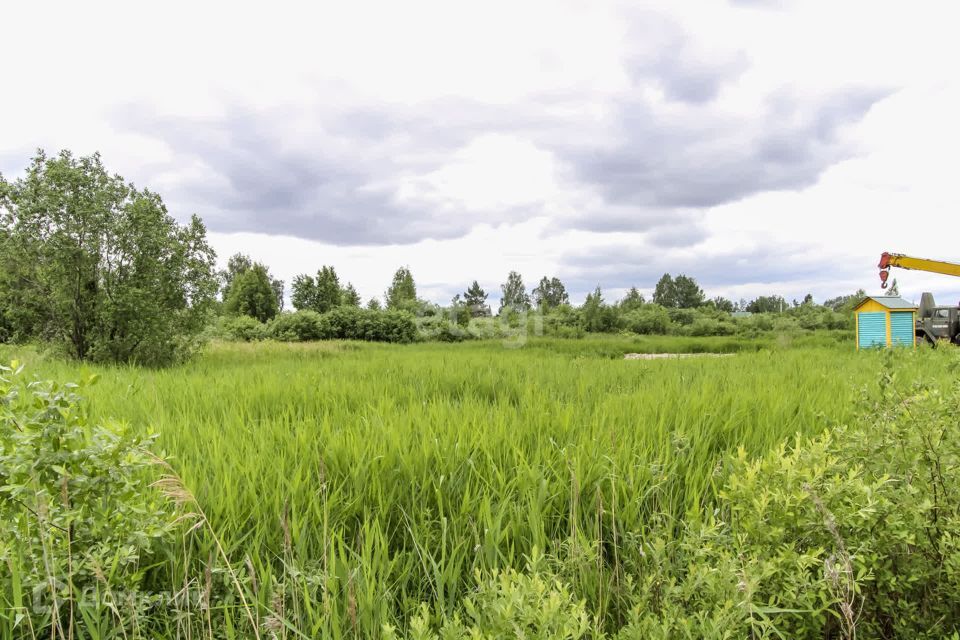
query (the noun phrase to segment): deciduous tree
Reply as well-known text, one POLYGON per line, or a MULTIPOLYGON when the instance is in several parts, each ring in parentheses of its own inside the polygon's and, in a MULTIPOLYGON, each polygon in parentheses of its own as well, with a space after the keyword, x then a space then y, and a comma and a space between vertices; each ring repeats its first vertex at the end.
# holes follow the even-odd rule
POLYGON ((404 266, 400 268, 395 272, 392 282, 385 295, 387 309, 409 309, 410 305, 415 305, 417 300, 417 295, 415 282, 409 267, 404 266))
POLYGON ((499 312, 502 312, 506 308, 518 311, 525 311, 530 309, 530 298, 526 291, 520 274, 515 271, 511 271, 508 275, 507 282, 500 286, 502 293, 499 312))
POLYGON ((47 339, 63 344, 71 355, 81 359, 166 364, 186 355, 198 344, 218 288, 213 249, 207 244, 205 227, 196 215, 181 226, 169 215, 159 194, 137 189, 117 175, 109 175, 98 154, 77 158, 66 150, 51 158, 39 150, 22 178, 11 184, 0 178, 0 217, 4 245, 0 259, 8 309, 16 309, 13 317, 5 320, 21 338, 47 339))
POLYGON ((545 275, 541 280, 538 285, 532 292, 533 301, 536 306, 544 310, 548 310, 553 309, 563 304, 569 303, 569 297, 564 286, 560 280, 556 277, 548 278, 545 275))

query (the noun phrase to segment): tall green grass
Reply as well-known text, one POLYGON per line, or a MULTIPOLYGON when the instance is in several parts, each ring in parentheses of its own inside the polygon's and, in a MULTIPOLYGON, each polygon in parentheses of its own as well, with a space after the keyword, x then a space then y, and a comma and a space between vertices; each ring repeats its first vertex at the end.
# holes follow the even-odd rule
MULTIPOLYGON (((829 347, 764 344, 759 351, 740 345, 734 357, 657 361, 626 361, 612 358, 643 344, 612 340, 532 341, 516 349, 494 342, 396 346, 347 343, 215 345, 191 363, 174 369, 87 368, 20 350, 19 355, 37 376, 69 380, 96 370, 102 380, 87 392, 94 414, 118 418, 160 433, 159 445, 199 502, 232 564, 241 572, 262 623, 278 625, 291 637, 376 637, 386 622, 402 626, 424 601, 439 615, 451 614, 474 581, 474 572, 522 566, 537 549, 565 559, 578 568, 573 587, 605 625, 622 617, 615 586, 625 557, 643 552, 635 541, 694 522, 710 511, 731 450, 759 454, 797 433, 810 435, 851 417, 856 399, 886 365, 880 353, 856 353, 849 344, 829 347)), ((203 577, 205 563, 216 557, 213 536, 198 528, 156 573, 174 589, 203 577)), ((924 350, 899 353, 891 360, 904 377, 947 376, 952 354, 924 350)), ((244 629, 244 610, 228 600, 213 613, 215 628, 244 629)), ((156 635, 181 635, 183 627, 171 622, 156 635)), ((696 340, 666 350, 698 351, 696 340)))

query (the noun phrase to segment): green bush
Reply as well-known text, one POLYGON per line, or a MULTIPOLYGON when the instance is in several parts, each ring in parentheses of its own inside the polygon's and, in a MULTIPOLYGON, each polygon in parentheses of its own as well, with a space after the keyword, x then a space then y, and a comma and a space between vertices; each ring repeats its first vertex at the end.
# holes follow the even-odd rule
POLYGON ((281 313, 268 324, 268 335, 277 340, 289 342, 300 341, 310 341, 330 338, 330 331, 323 319, 322 315, 313 311, 303 310, 290 313, 281 313))
POLYGON ((867 407, 860 422, 852 427, 839 427, 819 437, 782 446, 756 461, 741 453, 735 459, 717 510, 705 526, 692 528, 678 541, 648 543, 643 565, 632 569, 645 578, 634 592, 640 595, 630 621, 620 637, 651 638, 693 637, 882 638, 945 638, 960 630, 960 492, 960 432, 955 427, 960 400, 960 387, 944 397, 937 389, 919 386, 901 390, 893 376, 885 374, 883 399, 867 407))
POLYGON ((281 314, 269 324, 269 335, 275 339, 283 341, 307 341, 337 339, 405 343, 413 342, 417 334, 416 322, 409 313, 402 311, 364 309, 342 305, 322 315, 311 311, 301 311, 281 314))
POLYGON ((418 319, 417 325, 418 329, 418 339, 422 341, 459 342, 475 337, 465 327, 459 324, 455 324, 443 316, 432 316, 418 319))
POLYGON ((656 334, 667 334, 671 327, 671 317, 664 307, 654 304, 646 304, 639 308, 624 314, 622 322, 624 329, 641 335, 656 334))
MULTIPOLYGON (((495 572, 486 580, 479 580, 475 591, 462 604, 466 622, 458 616, 437 624, 438 629, 434 631, 429 610, 426 606, 421 608, 421 613, 412 620, 409 640, 497 640, 509 638, 524 638, 530 640, 578 640, 586 637, 591 626, 583 601, 578 601, 566 586, 555 576, 536 566, 528 566, 526 574, 511 569, 495 572)), ((384 640, 397 640, 398 636, 392 625, 384 629, 384 640)))
POLYGON ((219 336, 229 340, 249 342, 262 340, 269 337, 268 326, 256 319, 250 316, 244 315, 222 319, 218 329, 219 336))
POLYGON ((732 323, 709 317, 702 317, 695 320, 687 329, 685 333, 692 336, 729 336, 736 334, 736 328, 732 323))
POLYGON ((117 638, 162 601, 163 595, 150 587, 150 568, 172 542, 176 521, 173 505, 151 485, 156 459, 146 450, 152 441, 117 423, 101 425, 90 423, 76 393, 77 385, 61 385, 48 382, 24 384, 17 380, 17 364, 0 368, 0 616, 0 637, 76 637, 80 609, 87 628, 113 628, 117 638))

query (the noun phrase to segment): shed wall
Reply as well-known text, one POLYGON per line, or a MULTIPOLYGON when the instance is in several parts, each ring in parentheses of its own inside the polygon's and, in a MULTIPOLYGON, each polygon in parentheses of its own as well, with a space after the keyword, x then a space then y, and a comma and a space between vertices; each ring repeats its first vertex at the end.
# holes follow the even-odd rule
POLYGON ((894 311, 890 313, 891 336, 891 341, 894 346, 913 346, 915 341, 914 314, 912 311, 894 311))
POLYGON ((884 311, 862 311, 857 314, 857 326, 858 348, 867 348, 875 346, 885 346, 888 344, 887 337, 887 313, 884 311))

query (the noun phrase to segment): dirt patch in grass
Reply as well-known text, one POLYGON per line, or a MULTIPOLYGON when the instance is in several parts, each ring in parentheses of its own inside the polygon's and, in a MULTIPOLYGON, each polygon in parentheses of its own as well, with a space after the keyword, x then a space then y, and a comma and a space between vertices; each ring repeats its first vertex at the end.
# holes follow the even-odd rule
POLYGON ((736 354, 728 353, 628 353, 624 355, 624 360, 643 360, 666 359, 709 357, 717 358, 720 357, 730 357, 736 354))

